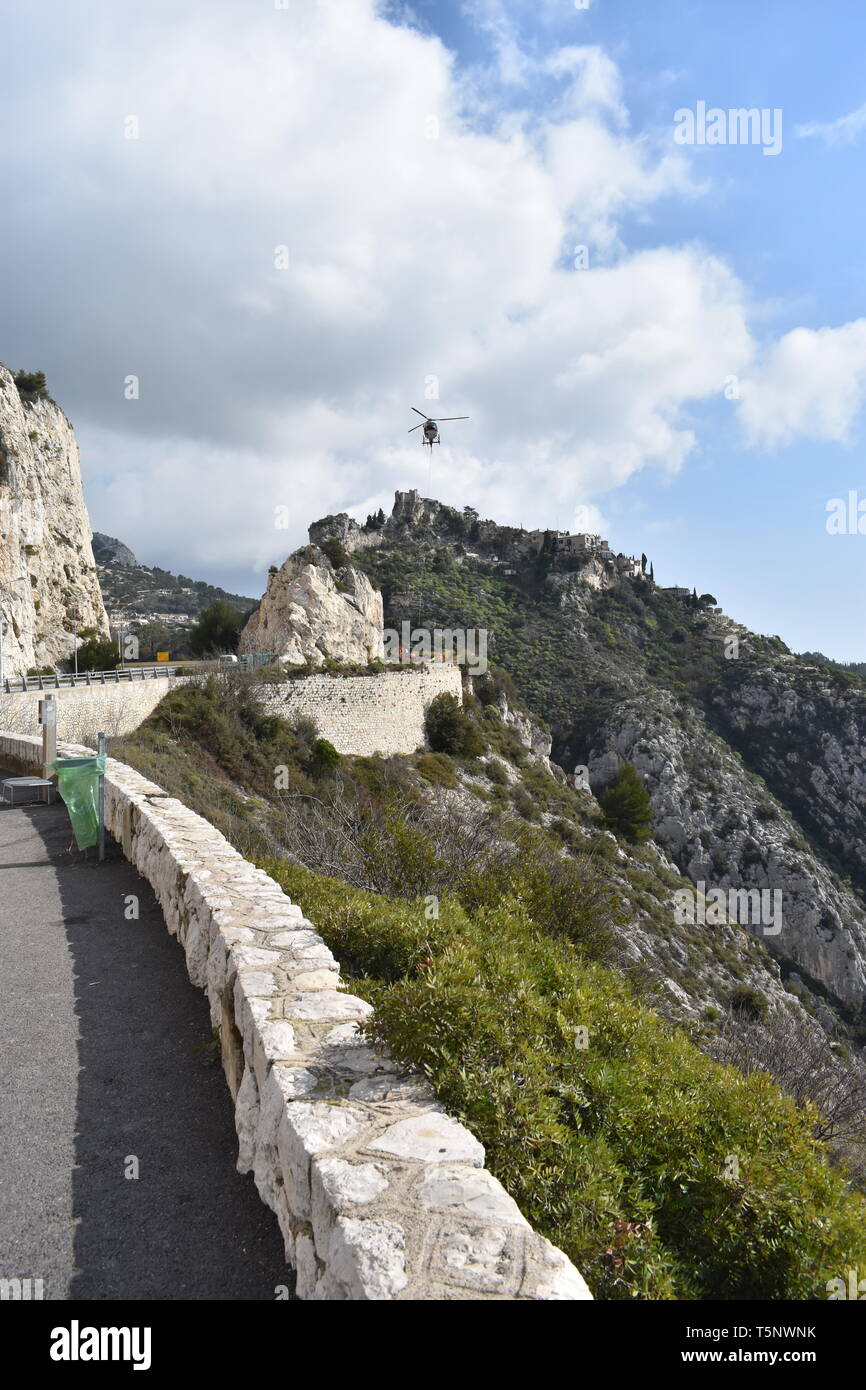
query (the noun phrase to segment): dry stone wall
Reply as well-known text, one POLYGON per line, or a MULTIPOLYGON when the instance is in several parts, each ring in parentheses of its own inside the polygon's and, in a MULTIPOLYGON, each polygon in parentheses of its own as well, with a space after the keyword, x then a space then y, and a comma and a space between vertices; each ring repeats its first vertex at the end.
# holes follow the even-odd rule
MULTIPOLYGON (((235 1106, 240 1171, 253 1173, 261 1197, 275 1213, 303 1300, 583 1300, 592 1298, 581 1276, 565 1255, 532 1229, 498 1181, 484 1169, 484 1149, 471 1132, 444 1112, 421 1076, 406 1073, 358 1032, 371 1007, 341 987, 338 963, 306 917, 270 877, 242 858, 215 828, 127 766, 109 758, 105 783, 106 823, 128 858, 153 887, 169 930, 184 948, 189 976, 208 996, 212 1021, 219 1031, 223 1065, 235 1106)), ((39 738, 0 732, 0 765, 29 770, 42 760, 39 738)), ((90 751, 73 744, 63 744, 64 755, 90 751)))
POLYGON ((369 676, 310 676, 259 688, 258 696, 271 711, 292 719, 304 714, 314 719, 321 736, 328 739, 339 752, 358 755, 387 754, 411 754, 425 742, 424 715, 432 700, 440 693, 449 692, 462 701, 461 675, 458 667, 448 662, 419 669, 402 669, 369 676))

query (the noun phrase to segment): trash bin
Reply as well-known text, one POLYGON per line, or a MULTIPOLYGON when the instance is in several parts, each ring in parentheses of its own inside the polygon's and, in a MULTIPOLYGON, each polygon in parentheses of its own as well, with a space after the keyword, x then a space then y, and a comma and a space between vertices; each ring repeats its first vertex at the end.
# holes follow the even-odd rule
POLYGON ((55 760, 51 768, 58 776, 58 790, 67 807, 78 849, 84 849, 97 844, 99 837, 99 777, 105 773, 106 759, 104 755, 83 757, 62 757, 55 760))

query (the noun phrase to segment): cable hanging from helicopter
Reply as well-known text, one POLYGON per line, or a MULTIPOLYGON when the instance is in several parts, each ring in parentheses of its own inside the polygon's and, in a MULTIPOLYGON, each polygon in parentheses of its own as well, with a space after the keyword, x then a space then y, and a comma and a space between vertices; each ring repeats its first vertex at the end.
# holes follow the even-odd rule
POLYGON ((440 417, 436 419, 426 416, 424 412, 412 406, 411 410, 422 416, 423 423, 413 427, 407 432, 411 433, 418 429, 423 429, 422 445, 427 444, 432 449, 434 443, 440 443, 438 424, 447 421, 469 419, 469 416, 453 417, 440 417))

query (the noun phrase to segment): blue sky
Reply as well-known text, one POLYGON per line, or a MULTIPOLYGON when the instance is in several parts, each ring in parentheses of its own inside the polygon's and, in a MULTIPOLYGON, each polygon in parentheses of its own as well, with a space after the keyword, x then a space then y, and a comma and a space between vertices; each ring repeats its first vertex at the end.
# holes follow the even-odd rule
POLYGON ((12 199, 0 226, 0 361, 42 369, 77 429, 93 526, 128 542, 142 559, 254 594, 316 516, 343 508, 361 516, 412 485, 505 522, 603 530, 616 548, 651 556, 659 582, 695 584, 752 628, 844 660, 866 660, 862 605, 866 534, 828 535, 825 508, 832 497, 866 496, 862 408, 866 394, 864 280, 865 10, 857 3, 593 0, 584 11, 568 0, 423 0, 385 5, 372 0, 293 0, 285 9, 233 0, 72 0, 11 7, 0 70, 0 121, 27 137, 3 143, 0 166, 12 199), (677 145, 673 113, 706 107, 781 110, 782 148, 774 157, 755 145, 677 145), (431 462, 407 433, 409 405, 473 418, 450 429, 431 462), (573 267, 575 246, 587 246, 589 269, 573 267), (275 270, 274 249, 286 245, 288 269, 275 270), (288 506, 287 530, 273 519, 288 506))
MULTIPOLYGON (((674 111, 704 100, 708 106, 782 108, 784 141, 779 158, 735 146, 702 149, 700 175, 712 185, 706 197, 667 200, 623 224, 623 238, 630 250, 697 239, 726 258, 744 283, 768 341, 802 324, 816 329, 845 323, 866 313, 866 139, 836 142, 794 134, 799 125, 833 122, 866 104, 866 9, 855 0, 816 6, 804 0, 727 0, 666 0, 649 6, 630 0, 593 0, 587 10, 577 10, 565 0, 540 12, 536 3, 503 5, 525 47, 544 52, 575 42, 601 45, 619 68, 634 130, 671 125, 674 111)), ((866 498, 862 417, 858 417, 847 442, 806 441, 770 450, 745 449, 725 400, 694 411, 700 442, 688 466, 670 481, 652 472, 640 473, 602 503, 617 547, 653 555, 659 583, 685 582, 713 590, 729 612, 761 632, 780 633, 796 650, 819 648, 841 660, 866 660, 866 627, 860 619, 866 575, 866 535, 827 535, 826 501, 855 489, 866 498)), ((486 7, 421 0, 413 8, 469 64, 487 61, 487 43, 478 22, 486 7)))

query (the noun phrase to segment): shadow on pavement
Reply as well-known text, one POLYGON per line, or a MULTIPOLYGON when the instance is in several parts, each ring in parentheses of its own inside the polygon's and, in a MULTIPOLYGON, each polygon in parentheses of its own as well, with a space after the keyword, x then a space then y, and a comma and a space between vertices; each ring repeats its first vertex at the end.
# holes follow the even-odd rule
POLYGON ((64 805, 22 807, 45 846, 55 871, 74 974, 75 1007, 80 1035, 74 1171, 72 1181, 75 1268, 68 1297, 84 1299, 182 1299, 273 1300, 278 1286, 294 1287, 276 1220, 259 1198, 251 1177, 236 1172, 237 1143, 231 1102, 212 1035, 206 998, 188 980, 182 949, 168 933, 150 886, 127 862, 109 837, 106 862, 98 864, 95 848, 84 855, 70 848, 70 826, 64 805), (127 918, 131 894, 138 900, 138 919, 127 918))

